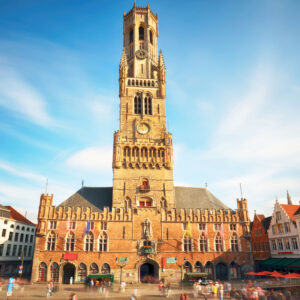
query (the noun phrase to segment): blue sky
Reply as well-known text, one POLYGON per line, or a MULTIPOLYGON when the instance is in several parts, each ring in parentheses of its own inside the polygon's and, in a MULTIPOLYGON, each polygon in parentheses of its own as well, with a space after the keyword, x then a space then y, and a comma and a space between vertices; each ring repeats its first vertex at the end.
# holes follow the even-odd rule
MULTIPOLYGON (((249 210, 270 215, 276 198, 285 202, 287 188, 296 204, 300 199, 300 118, 300 47, 299 36, 300 28, 300 1, 191 1, 149 1, 151 8, 159 17, 159 46, 163 51, 166 66, 167 92, 166 105, 169 131, 173 133, 175 160, 174 176, 176 185, 204 187, 207 181, 210 191, 232 208, 236 208, 236 198, 240 196, 239 184, 242 183, 244 197, 248 199, 249 210)), ((54 204, 58 204, 80 188, 83 179, 86 186, 112 186, 111 156, 113 132, 119 128, 118 67, 122 51, 122 28, 123 12, 131 10, 133 1, 78 0, 0 1, 0 203, 12 205, 35 221, 40 194, 45 191, 45 181, 49 178, 48 192, 54 193, 54 204)), ((147 1, 137 1, 137 6, 145 6, 147 1)))

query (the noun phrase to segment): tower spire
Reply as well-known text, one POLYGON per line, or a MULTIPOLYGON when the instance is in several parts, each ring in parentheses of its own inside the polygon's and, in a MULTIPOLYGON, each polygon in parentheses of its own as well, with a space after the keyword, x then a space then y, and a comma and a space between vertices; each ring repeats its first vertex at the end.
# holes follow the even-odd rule
POLYGON ((126 91, 125 84, 125 80, 127 76, 127 69, 128 71, 127 65, 128 67, 126 53, 125 48, 123 48, 121 59, 119 67, 119 94, 120 96, 125 95, 125 89, 126 91))
POLYGON ((293 205, 291 197, 287 189, 287 201, 288 205, 293 205))

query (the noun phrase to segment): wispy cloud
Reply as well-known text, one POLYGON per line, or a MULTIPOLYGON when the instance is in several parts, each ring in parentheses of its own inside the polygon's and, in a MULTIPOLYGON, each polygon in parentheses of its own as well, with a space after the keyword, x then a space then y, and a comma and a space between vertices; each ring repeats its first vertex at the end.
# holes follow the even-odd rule
POLYGON ((51 126, 55 125, 55 122, 48 112, 47 109, 46 101, 40 93, 28 83, 24 80, 14 71, 9 69, 2 66, 0 70, 0 105, 14 112, 16 116, 21 117, 31 122, 44 126, 51 126))

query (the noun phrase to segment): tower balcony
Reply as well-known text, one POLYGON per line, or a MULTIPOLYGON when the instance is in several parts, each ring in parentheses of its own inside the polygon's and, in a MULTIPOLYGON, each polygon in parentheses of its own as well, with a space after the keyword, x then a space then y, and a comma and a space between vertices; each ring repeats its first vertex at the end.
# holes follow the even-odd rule
POLYGON ((140 87, 157 88, 158 86, 158 80, 156 79, 151 79, 131 78, 127 78, 127 86, 136 86, 140 87))
POLYGON ((142 192, 149 192, 150 190, 150 185, 148 184, 146 185, 142 185, 139 187, 139 191, 142 192))

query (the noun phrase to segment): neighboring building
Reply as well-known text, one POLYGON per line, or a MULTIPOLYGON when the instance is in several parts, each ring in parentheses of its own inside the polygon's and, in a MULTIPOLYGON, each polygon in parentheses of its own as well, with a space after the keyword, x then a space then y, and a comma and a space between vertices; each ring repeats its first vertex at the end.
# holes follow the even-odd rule
POLYGON ((281 204, 276 200, 268 232, 270 246, 271 258, 261 263, 261 265, 265 268, 280 270, 285 271, 292 270, 293 267, 297 267, 298 264, 300 268, 300 254, 299 233, 296 222, 295 215, 299 209, 300 205, 293 205, 290 196, 287 192, 287 199, 289 204, 281 204))
POLYGON ((123 279, 127 281, 139 282, 149 277, 179 280, 185 272, 198 272, 205 271, 211 273, 212 277, 224 280, 242 278, 244 273, 251 270, 250 249, 250 224, 246 199, 237 200, 237 209, 233 210, 228 207, 205 188, 175 187, 173 183, 173 146, 171 133, 167 132, 165 104, 166 94, 165 67, 162 53, 158 53, 157 39, 158 35, 158 17, 147 7, 138 7, 134 5, 133 9, 124 15, 124 45, 119 72, 120 118, 120 130, 114 133, 113 160, 113 187, 83 187, 58 206, 53 206, 53 195, 42 194, 39 207, 37 237, 33 269, 33 281, 53 280, 68 283, 72 276, 76 282, 81 281, 90 273, 112 273, 118 281, 123 273, 123 279))
POLYGON ((0 244, 0 277, 6 277, 14 275, 20 275, 19 272, 20 267, 22 264, 22 277, 30 278, 31 274, 33 256, 35 240, 35 234, 36 226, 13 208, 10 206, 0 206, 0 233, 1 237, 0 244))
POLYGON ((255 212, 253 221, 251 224, 251 243, 254 262, 255 266, 255 270, 258 271, 260 270, 260 262, 265 260, 270 257, 270 252, 268 234, 267 230, 268 231, 272 217, 271 216, 266 218, 264 215, 259 215, 255 212))

